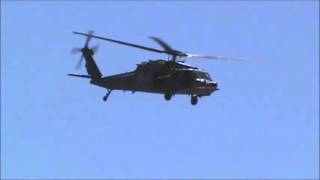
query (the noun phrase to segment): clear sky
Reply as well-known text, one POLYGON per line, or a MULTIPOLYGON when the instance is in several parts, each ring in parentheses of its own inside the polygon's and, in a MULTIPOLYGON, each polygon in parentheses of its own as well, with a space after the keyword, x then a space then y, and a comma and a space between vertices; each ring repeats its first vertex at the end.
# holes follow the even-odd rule
MULTIPOLYGON (((1 2, 1 176, 5 178, 248 178, 318 178, 319 168, 319 38, 319 2, 314 1, 302 2, 234 2, 195 2, 159 2, 73 2, 69 1, 49 2, 1 2), (148 36, 159 36, 177 49, 189 52, 264 60, 264 63, 252 63, 191 60, 187 62, 207 70, 219 84, 221 90, 208 97, 201 98, 196 106, 191 106, 189 96, 176 96, 169 102, 165 101, 162 95, 154 94, 113 92, 106 104, 102 99, 106 90, 90 85, 89 80, 65 76, 69 73, 85 73, 84 69, 76 71, 74 68, 80 55, 70 55, 71 47, 82 47, 85 38, 70 33, 74 31, 86 32, 93 29, 99 35, 159 48, 148 36)), ((91 45, 100 44, 99 52, 94 56, 104 76, 133 70, 139 62, 148 59, 166 58, 166 56, 96 40, 92 40, 91 45)))

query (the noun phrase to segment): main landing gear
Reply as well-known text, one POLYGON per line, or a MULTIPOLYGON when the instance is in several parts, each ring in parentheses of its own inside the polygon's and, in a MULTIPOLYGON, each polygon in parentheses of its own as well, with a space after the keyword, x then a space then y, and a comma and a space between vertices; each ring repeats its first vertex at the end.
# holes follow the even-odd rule
MULTIPOLYGON (((196 105, 198 101, 198 96, 194 94, 192 94, 191 97, 191 103, 192 105, 196 105)), ((171 99, 173 95, 174 94, 169 93, 165 93, 164 96, 165 100, 170 101, 168 100, 172 100, 171 99)))
POLYGON ((198 101, 198 97, 195 95, 191 95, 191 103, 192 105, 196 105, 198 101))
POLYGON ((112 91, 113 90, 109 89, 108 88, 107 93, 103 98, 103 101, 107 101, 108 98, 112 91))

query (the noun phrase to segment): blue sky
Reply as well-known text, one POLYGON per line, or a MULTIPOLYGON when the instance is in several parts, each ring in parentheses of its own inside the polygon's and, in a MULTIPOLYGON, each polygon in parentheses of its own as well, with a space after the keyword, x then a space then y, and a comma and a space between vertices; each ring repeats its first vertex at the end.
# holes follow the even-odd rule
MULTIPOLYGON (((1 2, 1 177, 8 178, 227 178, 318 178, 319 168, 319 60, 319 2, 314 1, 302 2, 234 2, 198 2, 194 1, 156 2, 71 2, 67 1, 51 2, 1 2), (107 103, 101 101, 106 90, 90 85, 87 80, 65 76, 69 73, 83 73, 85 69, 75 71, 74 67, 80 55, 70 55, 71 48, 83 46, 84 38, 70 33, 76 31, 95 30, 96 34, 158 48, 147 36, 159 36, 175 48, 189 52, 257 59, 265 63, 252 63, 193 60, 187 62, 207 70, 219 84, 221 90, 208 97, 201 98, 197 106, 191 106, 189 96, 176 96, 168 103, 161 95, 154 94, 113 92, 107 103)), ((167 58, 165 56, 96 40, 92 40, 91 45, 100 44, 99 52, 94 56, 104 76, 133 70, 139 62, 148 59, 167 58)))

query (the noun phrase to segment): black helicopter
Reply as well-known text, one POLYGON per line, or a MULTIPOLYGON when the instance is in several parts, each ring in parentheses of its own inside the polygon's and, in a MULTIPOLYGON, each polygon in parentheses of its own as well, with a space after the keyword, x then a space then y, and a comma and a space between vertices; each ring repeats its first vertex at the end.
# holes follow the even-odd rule
POLYGON ((91 79, 90 83, 107 89, 107 94, 102 98, 105 102, 113 90, 126 90, 134 92, 138 91, 143 92, 164 94, 165 100, 170 100, 173 95, 178 94, 182 94, 191 95, 191 104, 196 105, 198 101, 198 97, 209 96, 215 91, 219 90, 217 82, 213 81, 208 73, 203 71, 196 67, 187 64, 180 60, 180 58, 202 58, 218 60, 224 60, 235 59, 217 56, 211 56, 187 53, 176 50, 172 48, 162 40, 156 37, 149 37, 159 44, 164 49, 162 50, 156 49, 112 39, 94 35, 92 30, 87 33, 73 32, 75 34, 88 37, 83 48, 73 48, 72 53, 79 52, 83 53, 76 67, 80 67, 83 59, 85 59, 85 65, 88 75, 69 74, 67 75, 72 76, 91 79), (108 76, 103 76, 92 57, 98 48, 97 46, 90 48, 88 45, 91 38, 99 39, 132 47, 154 52, 166 54, 170 56, 170 59, 166 60, 161 59, 157 60, 150 60, 137 65, 137 67, 134 71, 108 76))

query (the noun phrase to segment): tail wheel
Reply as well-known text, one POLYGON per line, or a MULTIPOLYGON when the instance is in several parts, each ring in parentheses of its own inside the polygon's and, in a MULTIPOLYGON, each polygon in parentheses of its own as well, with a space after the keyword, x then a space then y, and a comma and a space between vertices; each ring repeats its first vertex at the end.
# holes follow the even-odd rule
POLYGON ((103 97, 103 101, 107 101, 108 98, 112 91, 112 89, 108 89, 107 92, 107 94, 103 97))
POLYGON ((165 93, 164 98, 166 98, 164 99, 168 101, 171 100, 172 94, 169 93, 165 93))
POLYGON ((198 101, 198 97, 196 95, 192 95, 191 98, 191 103, 192 105, 196 105, 198 101))

